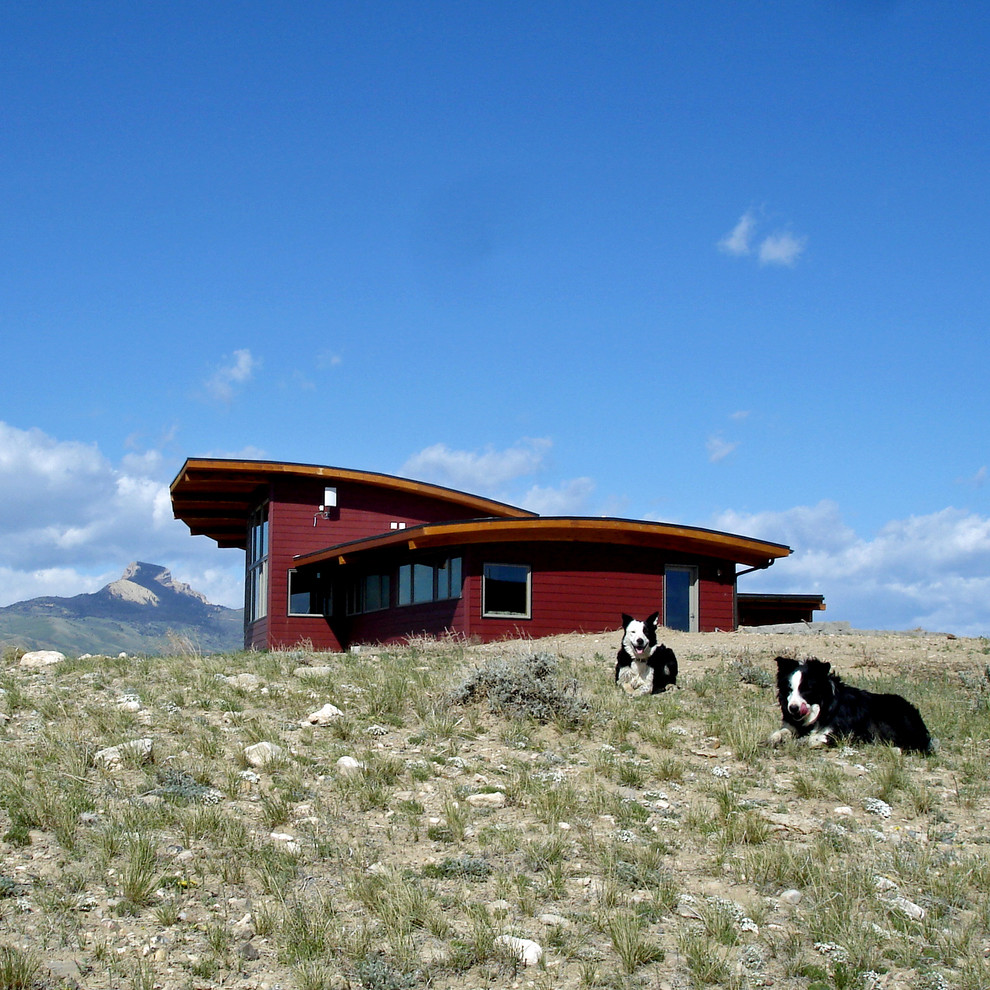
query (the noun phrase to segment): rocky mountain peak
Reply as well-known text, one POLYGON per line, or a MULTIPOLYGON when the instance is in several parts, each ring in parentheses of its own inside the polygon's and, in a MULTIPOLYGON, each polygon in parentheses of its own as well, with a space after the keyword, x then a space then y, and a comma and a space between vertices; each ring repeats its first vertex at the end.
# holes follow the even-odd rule
POLYGON ((162 594, 168 594, 188 597, 207 605, 210 604, 205 596, 191 588, 188 584, 176 581, 164 566, 137 561, 131 563, 125 568, 121 578, 107 585, 105 589, 109 595, 120 600, 143 605, 157 606, 161 604, 162 594))

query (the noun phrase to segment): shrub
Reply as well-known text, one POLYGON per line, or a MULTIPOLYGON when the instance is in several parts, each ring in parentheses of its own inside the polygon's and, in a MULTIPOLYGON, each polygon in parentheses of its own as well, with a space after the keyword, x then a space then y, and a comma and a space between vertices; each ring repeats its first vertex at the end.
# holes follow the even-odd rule
POLYGON ((576 678, 564 679, 559 674, 557 657, 543 652, 529 655, 495 658, 474 672, 452 692, 451 699, 454 703, 466 704, 486 699, 493 712, 513 716, 524 716, 539 722, 557 721, 573 727, 585 719, 589 704, 579 696, 576 678))

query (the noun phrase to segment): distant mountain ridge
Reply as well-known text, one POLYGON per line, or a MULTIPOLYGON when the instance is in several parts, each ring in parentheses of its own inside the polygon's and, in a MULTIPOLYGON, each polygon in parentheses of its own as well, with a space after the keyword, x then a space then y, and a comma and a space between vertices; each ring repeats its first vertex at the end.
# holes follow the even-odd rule
POLYGON ((126 567, 121 577, 96 592, 66 598, 50 596, 35 598, 0 608, 0 644, 28 649, 56 649, 68 654, 91 653, 174 653, 177 641, 186 641, 203 651, 234 651, 243 647, 243 610, 211 604, 204 595, 184 583, 176 581, 166 567, 136 560, 126 567))

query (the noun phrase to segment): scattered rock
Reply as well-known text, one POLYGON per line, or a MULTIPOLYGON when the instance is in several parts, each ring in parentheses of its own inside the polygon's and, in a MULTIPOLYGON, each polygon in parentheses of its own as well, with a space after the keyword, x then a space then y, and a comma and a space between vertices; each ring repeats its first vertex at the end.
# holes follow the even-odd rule
POLYGON ((40 669, 54 665, 59 663, 65 661, 66 657, 61 652, 49 650, 43 650, 29 652, 22 655, 19 661, 19 667, 27 669, 40 669))
POLYGON ((493 792, 489 793, 480 793, 469 795, 466 799, 467 804, 473 807, 480 808, 501 808, 505 806, 506 802, 506 795, 501 792, 493 792))
POLYGON ((263 767, 272 762, 282 758, 287 754, 284 749, 268 741, 263 741, 245 748, 243 752, 246 760, 252 767, 263 767))
POLYGON ((351 756, 343 756, 338 759, 336 764, 338 771, 344 774, 350 774, 355 773, 363 769, 363 764, 351 756))
POLYGON ((306 725, 315 725, 324 726, 329 724, 334 720, 343 716, 344 712, 332 704, 327 703, 320 709, 302 720, 301 724, 306 725))
POLYGON ((228 676, 223 679, 231 686, 249 693, 254 693, 258 691, 262 685, 262 681, 258 676, 251 673, 242 673, 235 675, 228 676))
POLYGON ((923 920, 926 914, 925 909, 913 902, 902 896, 898 895, 888 899, 887 902, 909 917, 916 920, 923 920))
POLYGON ((502 935, 495 938, 495 943, 502 946, 526 966, 538 965, 543 955, 543 948, 537 943, 531 940, 508 935, 502 935))
POLYGON ((243 959, 247 961, 255 961, 259 959, 261 954, 257 947, 249 940, 242 943, 238 949, 238 955, 243 959))
POLYGON ((93 758, 93 764, 109 771, 116 771, 122 766, 125 759, 134 759, 140 762, 145 762, 151 759, 153 751, 153 740, 149 738, 137 739, 98 751, 93 758))

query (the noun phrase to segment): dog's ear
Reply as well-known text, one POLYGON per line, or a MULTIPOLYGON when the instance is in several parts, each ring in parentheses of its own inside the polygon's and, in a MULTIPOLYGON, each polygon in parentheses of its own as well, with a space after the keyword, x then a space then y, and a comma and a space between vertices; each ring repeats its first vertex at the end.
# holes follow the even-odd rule
POLYGON ((623 628, 626 628, 633 620, 632 616, 622 612, 621 619, 623 628))
POLYGON ((654 628, 658 625, 659 617, 659 612, 657 611, 650 615, 647 619, 645 623, 646 626, 653 626, 654 628))
POLYGON ((777 656, 775 661, 779 670, 786 670, 797 666, 797 661, 794 659, 781 656, 777 656))

